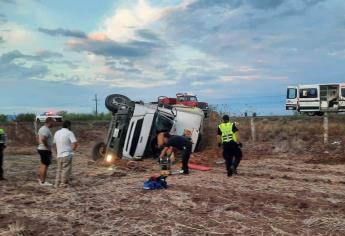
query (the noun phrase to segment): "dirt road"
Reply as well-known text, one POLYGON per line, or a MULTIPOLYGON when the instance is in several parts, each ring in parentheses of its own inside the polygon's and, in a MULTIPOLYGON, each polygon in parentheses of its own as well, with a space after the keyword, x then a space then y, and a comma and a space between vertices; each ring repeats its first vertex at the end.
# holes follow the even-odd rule
MULTIPOLYGON (((230 178, 226 177, 223 166, 215 163, 216 159, 206 155, 212 155, 212 151, 197 155, 194 159, 206 158, 214 166, 213 170, 208 172, 192 171, 190 176, 172 176, 168 178, 168 190, 146 191, 142 189, 144 180, 158 172, 156 163, 152 160, 139 161, 139 170, 127 170, 123 167, 112 170, 89 164, 84 152, 79 152, 74 159, 74 186, 64 189, 57 189, 39 186, 35 177, 39 161, 37 156, 26 155, 7 156, 5 166, 8 182, 0 184, 0 235, 178 235, 345 235, 345 170, 344 165, 307 164, 308 157, 280 156, 263 157, 259 159, 248 156, 239 169, 239 175, 230 178)), ((54 163, 47 179, 53 180, 55 172, 54 163)))

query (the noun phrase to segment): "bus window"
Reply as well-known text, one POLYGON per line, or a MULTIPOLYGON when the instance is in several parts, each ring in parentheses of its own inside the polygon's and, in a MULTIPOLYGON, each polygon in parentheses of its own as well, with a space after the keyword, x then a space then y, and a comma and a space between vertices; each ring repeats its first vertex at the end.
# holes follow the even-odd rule
POLYGON ((306 89, 301 89, 300 92, 300 98, 316 98, 318 97, 317 90, 316 88, 310 88, 306 89))
POLYGON ((293 88, 288 88, 287 93, 287 99, 295 99, 297 96, 297 89, 293 88))
POLYGON ((341 90, 341 94, 344 99, 345 97, 345 88, 342 88, 341 90))

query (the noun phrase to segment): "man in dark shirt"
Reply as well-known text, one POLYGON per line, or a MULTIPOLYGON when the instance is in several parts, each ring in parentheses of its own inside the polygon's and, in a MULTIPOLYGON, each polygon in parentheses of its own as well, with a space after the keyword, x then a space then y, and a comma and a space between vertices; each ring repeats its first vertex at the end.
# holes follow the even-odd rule
POLYGON ((222 123, 218 126, 217 137, 218 145, 219 147, 223 146, 223 158, 224 156, 226 166, 227 174, 230 178, 233 174, 237 174, 237 168, 242 157, 242 153, 240 148, 242 145, 239 141, 239 134, 238 129, 235 124, 236 123, 231 123, 229 120, 229 116, 224 114, 223 119, 223 123, 222 123))
POLYGON ((182 166, 183 174, 189 174, 189 170, 188 165, 189 160, 192 149, 192 142, 187 138, 183 136, 173 135, 168 134, 170 133, 164 133, 164 140, 165 146, 160 155, 160 157, 162 157, 167 154, 171 154, 174 148, 179 150, 182 151, 182 166))

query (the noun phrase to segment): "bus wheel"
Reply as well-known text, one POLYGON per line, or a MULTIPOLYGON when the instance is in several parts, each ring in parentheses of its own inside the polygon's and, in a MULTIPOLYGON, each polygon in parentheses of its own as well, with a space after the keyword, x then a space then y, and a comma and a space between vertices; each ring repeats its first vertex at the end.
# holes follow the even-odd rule
POLYGON ((309 116, 315 116, 316 115, 315 112, 307 112, 306 114, 309 116))
POLYGON ((319 116, 323 116, 324 114, 324 112, 316 112, 316 115, 319 116))

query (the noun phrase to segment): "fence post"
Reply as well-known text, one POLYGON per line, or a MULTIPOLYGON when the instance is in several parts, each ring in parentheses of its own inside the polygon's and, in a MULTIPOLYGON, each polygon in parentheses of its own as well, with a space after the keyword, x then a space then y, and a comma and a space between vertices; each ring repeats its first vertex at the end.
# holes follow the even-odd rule
POLYGON ((324 144, 327 145, 328 143, 328 127, 329 123, 328 119, 328 115, 327 112, 324 116, 323 122, 324 134, 324 144))
POLYGON ((252 117, 250 118, 251 128, 251 133, 252 141, 255 142, 255 135, 256 137, 255 132, 255 128, 254 117, 252 117))

